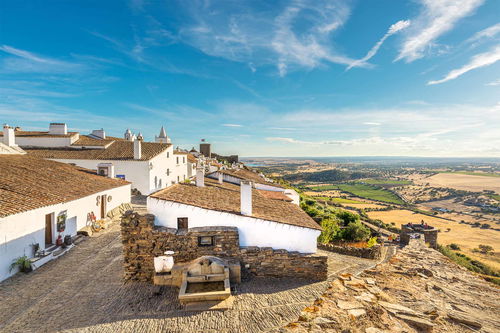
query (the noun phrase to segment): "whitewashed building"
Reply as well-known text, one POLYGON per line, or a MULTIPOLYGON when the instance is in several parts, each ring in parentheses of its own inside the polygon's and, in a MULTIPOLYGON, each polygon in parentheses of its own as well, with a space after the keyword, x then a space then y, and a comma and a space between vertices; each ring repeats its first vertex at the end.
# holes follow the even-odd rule
POLYGON ((295 190, 286 188, 278 184, 267 178, 262 174, 248 169, 244 167, 239 168, 227 169, 219 169, 219 170, 208 174, 207 177, 214 179, 218 179, 222 176, 223 181, 235 184, 239 184, 243 181, 252 181, 255 189, 276 192, 280 192, 289 197, 294 204, 299 205, 300 203, 300 196, 295 190))
POLYGON ((181 229, 197 227, 215 226, 238 227, 240 246, 247 246, 270 247, 274 249, 282 249, 304 253, 315 253, 317 249, 317 238, 321 231, 321 227, 298 206, 292 203, 290 198, 282 193, 275 191, 253 190, 251 182, 243 181, 238 184, 223 182, 221 177, 217 180, 203 177, 203 170, 199 168, 195 184, 178 184, 150 195, 147 200, 147 206, 149 213, 154 214, 156 225, 172 228, 181 229))
MULTIPOLYGON (((187 176, 187 160, 184 164, 181 157, 179 164, 174 153, 174 149, 163 127, 156 142, 144 142, 141 133, 135 135, 128 128, 124 135, 124 138, 108 137, 103 129, 95 130, 89 135, 81 135, 77 132, 68 132, 66 124, 60 123, 51 123, 48 131, 26 131, 16 130, 14 134, 16 142, 29 154, 33 156, 76 165, 89 169, 95 170, 99 169, 104 173, 113 175, 131 182, 132 187, 146 195, 184 180, 187 176)), ((0 136, 4 138, 3 131, 0 136)))
POLYGON ((37 267, 55 257, 56 253, 61 253, 54 245, 58 237, 75 236, 78 230, 88 225, 89 221, 89 213, 93 212, 97 218, 105 217, 108 212, 124 203, 130 203, 130 183, 123 180, 100 176, 93 171, 87 170, 62 163, 33 157, 28 154, 1 154, 0 159, 0 281, 17 272, 17 269, 9 270, 11 263, 17 258, 24 256, 34 258, 36 248, 47 251, 33 260, 33 266, 37 267))

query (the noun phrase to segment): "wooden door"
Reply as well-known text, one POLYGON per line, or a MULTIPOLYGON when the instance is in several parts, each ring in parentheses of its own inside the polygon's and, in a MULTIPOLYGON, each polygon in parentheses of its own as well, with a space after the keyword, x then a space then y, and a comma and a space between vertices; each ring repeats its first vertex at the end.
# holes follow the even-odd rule
POLYGON ((182 217, 184 218, 178 218, 177 221, 177 228, 180 230, 187 230, 188 228, 188 218, 186 217, 182 217))
POLYGON ((104 219, 106 216, 106 211, 107 195, 101 195, 101 219, 104 219))
POLYGON ((53 243, 52 240, 52 214, 47 214, 45 217, 45 244, 47 244, 48 245, 53 243))

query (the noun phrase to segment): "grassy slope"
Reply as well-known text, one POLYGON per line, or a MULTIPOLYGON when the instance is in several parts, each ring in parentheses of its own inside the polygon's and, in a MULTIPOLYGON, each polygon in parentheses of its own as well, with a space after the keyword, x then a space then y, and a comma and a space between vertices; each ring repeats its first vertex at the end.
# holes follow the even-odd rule
POLYGON ((351 193, 354 195, 365 198, 375 200, 391 203, 398 204, 404 204, 404 202, 392 193, 386 190, 363 184, 339 184, 338 187, 340 190, 351 193))
POLYGON ((368 184, 377 185, 406 185, 413 184, 409 181, 405 180, 401 180, 381 179, 366 179, 360 181, 368 184))

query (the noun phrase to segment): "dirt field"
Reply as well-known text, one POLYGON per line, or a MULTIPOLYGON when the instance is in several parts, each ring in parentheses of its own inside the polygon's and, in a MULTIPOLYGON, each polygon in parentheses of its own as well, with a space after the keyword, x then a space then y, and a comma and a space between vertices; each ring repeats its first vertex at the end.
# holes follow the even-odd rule
POLYGON ((434 187, 448 187, 456 189, 477 192, 481 192, 486 189, 494 191, 498 194, 500 194, 500 177, 493 177, 446 173, 440 173, 433 176, 416 180, 415 181, 423 183, 423 184, 428 183, 434 187))
POLYGON ((398 227, 402 224, 410 222, 415 223, 420 223, 422 219, 429 224, 441 230, 438 236, 438 243, 446 245, 446 244, 455 243, 461 247, 462 251, 471 257, 476 258, 493 267, 500 270, 500 232, 492 230, 476 228, 469 225, 415 213, 408 210, 392 210, 390 211, 377 211, 367 212, 368 216, 373 219, 379 219, 386 223, 394 222, 398 227), (471 251, 475 248, 480 244, 490 245, 497 251, 494 255, 482 256, 471 251), (448 233, 447 228, 448 228, 452 229, 448 233))
POLYGON ((352 203, 348 203, 346 204, 340 204, 344 207, 352 207, 360 209, 368 208, 375 209, 381 209, 386 207, 386 206, 378 204, 366 203, 362 203, 356 204, 352 203))

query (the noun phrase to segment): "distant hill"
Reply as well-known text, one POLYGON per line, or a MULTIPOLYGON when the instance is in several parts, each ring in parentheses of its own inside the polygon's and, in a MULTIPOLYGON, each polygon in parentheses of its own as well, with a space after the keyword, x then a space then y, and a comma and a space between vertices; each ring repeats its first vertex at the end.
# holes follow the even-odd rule
POLYGON ((375 174, 370 172, 354 171, 347 171, 335 169, 321 171, 305 173, 298 173, 286 175, 283 178, 288 181, 293 182, 301 181, 312 182, 332 182, 343 181, 356 180, 364 178, 368 178, 376 176, 375 174))

